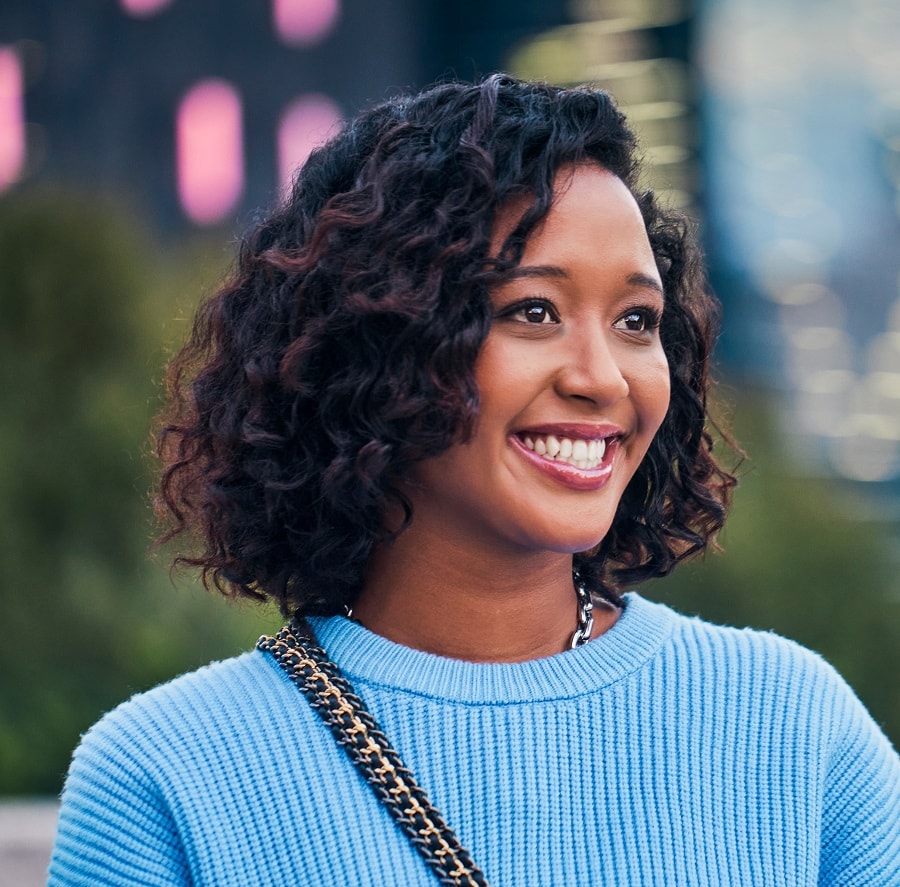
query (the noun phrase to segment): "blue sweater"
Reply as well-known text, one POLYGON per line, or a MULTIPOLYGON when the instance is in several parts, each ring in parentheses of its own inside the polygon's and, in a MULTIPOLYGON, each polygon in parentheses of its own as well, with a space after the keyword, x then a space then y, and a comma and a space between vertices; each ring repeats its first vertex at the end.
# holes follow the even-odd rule
MULTIPOLYGON (((550 658, 515 664, 479 664, 450 660, 398 646, 343 618, 313 621, 317 634, 494 887, 587 884, 624 887, 861 885, 900 886, 900 759, 844 681, 817 656, 772 634, 715 627, 630 594, 624 615, 610 631, 583 647, 550 658)), ((255 651, 181 677, 119 706, 84 736, 66 782, 49 884, 60 885, 217 885, 432 885, 437 882, 307 703, 270 656, 255 651)))

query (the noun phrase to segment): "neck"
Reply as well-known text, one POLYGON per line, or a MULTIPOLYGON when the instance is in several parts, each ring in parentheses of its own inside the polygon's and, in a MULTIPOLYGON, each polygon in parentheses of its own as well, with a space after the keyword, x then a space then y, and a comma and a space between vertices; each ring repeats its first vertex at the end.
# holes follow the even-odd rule
MULTIPOLYGON (((411 533, 403 533, 393 544, 377 548, 372 555, 363 588, 353 607, 353 615, 368 629, 398 643, 446 657, 474 661, 511 662, 547 657, 567 649, 577 624, 578 604, 572 578, 572 556, 553 552, 536 554, 473 550, 472 546, 456 547, 443 540, 440 546, 424 544, 411 533)), ((611 627, 619 611, 610 606, 595 606, 594 637, 611 627)))

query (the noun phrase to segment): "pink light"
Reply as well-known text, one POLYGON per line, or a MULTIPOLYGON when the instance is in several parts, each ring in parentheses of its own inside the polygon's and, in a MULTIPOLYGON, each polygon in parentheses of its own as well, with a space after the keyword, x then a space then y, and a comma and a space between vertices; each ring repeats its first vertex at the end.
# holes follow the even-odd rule
POLYGON ((280 181, 285 189, 290 189, 293 174, 307 159, 314 148, 324 143, 334 132, 341 120, 341 114, 337 105, 328 97, 320 94, 310 93, 300 97, 289 104, 280 119, 278 134, 278 144, 280 181))
POLYGON ((160 11, 170 4, 173 0, 120 0, 120 4, 125 12, 136 17, 148 17, 153 15, 160 11))
POLYGON ((220 221, 235 205, 243 190, 243 142, 241 101, 235 89, 229 83, 216 79, 207 79, 194 86, 183 98, 177 112, 176 127, 177 174, 179 198, 188 217, 199 224, 210 224, 220 221))
POLYGON ((281 40, 289 45, 300 46, 310 46, 322 40, 332 29, 340 12, 340 0, 273 0, 272 10, 275 27, 281 40))
POLYGON ((24 165, 26 149, 24 118, 22 73, 19 57, 13 49, 6 47, 0 47, 0 190, 5 190, 17 180, 24 165))

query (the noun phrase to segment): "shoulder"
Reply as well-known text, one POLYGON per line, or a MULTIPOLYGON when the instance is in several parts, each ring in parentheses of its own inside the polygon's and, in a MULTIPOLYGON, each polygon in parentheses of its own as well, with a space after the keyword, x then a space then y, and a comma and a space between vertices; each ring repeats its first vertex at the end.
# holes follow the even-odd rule
POLYGON ((296 692, 269 658, 255 650, 230 659, 213 663, 134 696, 103 716, 83 737, 73 759, 73 770, 77 771, 81 762, 93 767, 100 761, 131 759, 138 771, 152 772, 156 765, 170 769, 210 752, 210 746, 243 745, 260 740, 265 724, 282 709, 297 710, 285 704, 296 692))
POLYGON ((667 642, 661 650, 662 668, 675 681, 679 675, 709 701, 718 700, 736 716, 766 713, 779 722, 789 720, 796 731, 811 730, 836 754, 843 741, 862 724, 875 735, 880 732, 853 691, 837 670, 820 655, 796 642, 770 631, 753 628, 724 626, 676 613, 662 605, 641 600, 643 607, 664 607, 670 615, 671 629, 667 642))
POLYGON ((183 674, 144 692, 137 693, 107 714, 99 723, 132 719, 139 720, 161 710, 174 711, 185 708, 202 712, 238 704, 245 700, 248 693, 253 697, 266 691, 271 682, 271 670, 267 664, 267 658, 253 650, 229 659, 213 662, 194 671, 183 674))
POLYGON ((678 654, 690 654, 697 661, 706 666, 714 665, 727 668, 739 668, 744 672, 774 680, 814 679, 836 684, 835 688, 848 689, 837 672, 821 655, 788 638, 770 631, 749 627, 734 627, 709 622, 699 617, 676 613, 662 604, 650 603, 651 607, 665 607, 672 615, 671 645, 678 654))
POLYGON ((323 754, 330 751, 314 711, 299 698, 298 692, 272 658, 256 650, 188 673, 129 699, 102 717, 83 737, 74 753, 62 795, 61 820, 81 829, 85 811, 93 810, 103 822, 117 815, 123 822, 155 816, 153 828, 179 830, 174 820, 201 809, 213 810, 235 796, 248 797, 257 790, 251 776, 265 774, 264 784, 274 784, 281 780, 314 780, 321 771, 323 754))
POLYGON ((671 631, 659 654, 655 675, 657 685, 665 684, 665 693, 685 700, 678 725, 681 730, 695 718, 710 726, 710 743, 721 742, 730 762, 743 761, 745 766, 760 768, 759 786, 781 785, 778 803, 797 809, 804 798, 817 806, 821 842, 820 879, 822 885, 889 884, 900 863, 900 757, 848 684, 823 657, 795 642, 768 631, 717 625, 670 611, 671 631))
POLYGON ((290 785, 301 803, 308 803, 322 782, 322 774, 338 772, 335 763, 342 753, 273 658, 256 650, 191 672, 131 698, 104 716, 86 733, 74 755, 62 794, 58 832, 53 858, 51 883, 156 884, 193 884, 191 869, 205 853, 227 866, 228 858, 221 859, 222 847, 229 852, 246 840, 246 825, 271 811, 271 786, 290 785))

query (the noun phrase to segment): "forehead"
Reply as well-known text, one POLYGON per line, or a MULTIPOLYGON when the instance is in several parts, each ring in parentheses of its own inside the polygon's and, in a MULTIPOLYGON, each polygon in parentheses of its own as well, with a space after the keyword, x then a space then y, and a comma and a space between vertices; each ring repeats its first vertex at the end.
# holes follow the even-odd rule
MULTIPOLYGON (((596 244, 596 238, 608 241, 630 240, 636 248, 651 252, 642 213, 632 193, 622 180, 597 163, 568 164, 559 169, 554 178, 552 202, 549 209, 528 234, 526 252, 531 252, 538 242, 559 242, 577 240, 596 244)), ((509 237, 535 202, 535 194, 529 193, 515 196, 501 205, 496 214, 491 239, 491 254, 498 255, 509 237)))

